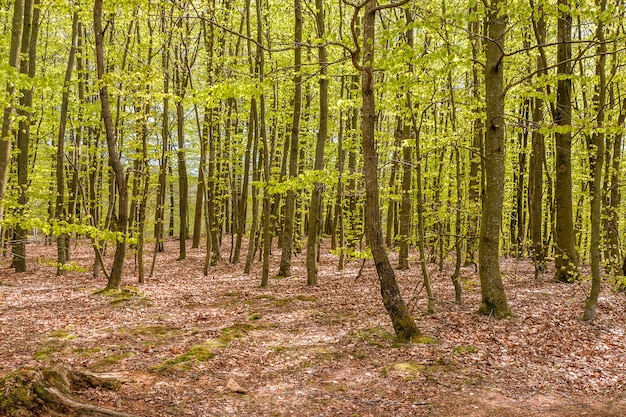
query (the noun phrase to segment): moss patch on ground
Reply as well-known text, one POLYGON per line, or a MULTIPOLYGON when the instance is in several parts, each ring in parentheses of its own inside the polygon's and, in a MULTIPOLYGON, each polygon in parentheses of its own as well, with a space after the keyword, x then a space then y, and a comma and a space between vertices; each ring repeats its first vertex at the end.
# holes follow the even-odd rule
POLYGON ((110 298, 109 305, 115 306, 132 303, 137 305, 148 306, 152 305, 151 301, 145 297, 144 293, 134 286, 127 286, 120 289, 106 289, 95 291, 93 295, 102 295, 110 298))

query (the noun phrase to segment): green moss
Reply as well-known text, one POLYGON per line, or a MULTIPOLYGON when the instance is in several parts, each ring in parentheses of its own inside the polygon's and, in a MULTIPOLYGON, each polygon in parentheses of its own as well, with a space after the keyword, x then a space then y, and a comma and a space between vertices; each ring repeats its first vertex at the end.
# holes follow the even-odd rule
POLYGON ((73 347, 72 352, 79 354, 84 357, 88 357, 91 356, 96 353, 100 352, 102 349, 98 347, 85 348, 79 347, 78 348, 74 348, 73 347))
POLYGON ((171 333, 173 330, 165 326, 154 325, 150 326, 138 326, 130 330, 130 334, 141 336, 149 336, 164 337, 171 333))
POLYGON ((56 347, 52 346, 45 346, 40 349, 39 349, 33 354, 33 358, 37 360, 44 361, 50 360, 52 354, 53 354, 59 351, 60 350, 56 347))
POLYGON ((93 365, 94 368, 99 369, 107 368, 113 365, 118 364, 122 360, 133 356, 136 354, 133 352, 127 352, 119 354, 113 354, 100 359, 97 363, 93 365))
POLYGON ((248 319, 249 321, 253 321, 260 320, 262 317, 263 316, 259 313, 254 313, 250 315, 248 319))
POLYGON ((353 336, 371 345, 381 348, 386 348, 390 346, 395 339, 395 336, 384 329, 379 327, 373 327, 364 330, 353 333, 353 336))
POLYGON ((312 302, 317 301, 317 298, 313 296, 311 296, 299 295, 294 298, 300 301, 310 301, 312 302))
POLYGON ((274 301, 274 305, 277 307, 279 307, 284 306, 289 304, 294 301, 293 300, 291 297, 287 297, 285 298, 277 299, 274 301))
POLYGON ((392 368, 395 370, 403 372, 412 373, 417 373, 422 372, 425 368, 425 366, 418 364, 414 362, 399 362, 401 363, 396 363, 392 364, 392 368))
POLYGON ((144 295, 139 289, 133 286, 127 286, 120 289, 104 289, 96 291, 92 294, 97 295, 101 295, 112 298, 109 302, 110 305, 115 306, 132 301, 139 305, 151 306, 152 304, 144 295))
POLYGON ((231 326, 227 327, 222 330, 222 333, 218 339, 221 342, 225 345, 236 339, 242 338, 246 336, 248 332, 254 329, 256 327, 252 324, 248 323, 236 323, 231 326))
POLYGON ((66 339, 70 340, 76 338, 76 336, 70 332, 66 330, 57 330, 49 333, 49 337, 53 338, 62 339, 66 339))
POLYGON ((41 410, 42 405, 37 398, 33 381, 37 380, 37 374, 34 370, 28 369, 19 369, 0 379, 0 415, 8 417, 26 417, 36 415, 41 410))
POLYGON ((159 371, 189 370, 194 362, 204 362, 210 360, 215 356, 214 349, 223 346, 221 342, 215 339, 209 339, 200 345, 194 345, 185 353, 174 358, 163 361, 161 364, 150 367, 149 369, 159 371))
POLYGON ((476 347, 469 345, 459 345, 453 348, 453 352, 456 354, 464 355, 465 354, 470 354, 478 352, 478 350, 476 347))
POLYGON ((419 335, 421 336, 414 337, 411 339, 411 343, 420 344, 437 344, 441 343, 435 338, 423 335, 419 335))

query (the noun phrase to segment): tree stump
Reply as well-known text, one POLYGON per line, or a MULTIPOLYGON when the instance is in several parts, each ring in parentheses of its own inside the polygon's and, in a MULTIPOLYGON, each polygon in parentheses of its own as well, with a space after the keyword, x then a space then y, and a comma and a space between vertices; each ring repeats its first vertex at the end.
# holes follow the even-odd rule
POLYGON ((77 390, 89 388, 101 388, 109 390, 117 390, 120 386, 120 380, 83 371, 70 369, 64 366, 56 366, 40 370, 25 368, 19 369, 0 379, 0 415, 11 417, 25 417, 45 413, 62 416, 107 417, 136 417, 132 415, 82 402, 74 397, 73 392, 77 390))

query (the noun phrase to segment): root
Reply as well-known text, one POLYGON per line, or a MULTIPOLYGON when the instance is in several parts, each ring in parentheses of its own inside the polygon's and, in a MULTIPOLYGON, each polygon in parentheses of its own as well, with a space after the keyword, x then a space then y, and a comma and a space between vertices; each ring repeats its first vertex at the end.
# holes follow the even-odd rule
POLYGON ((19 369, 0 379, 0 415, 11 417, 17 417, 37 415, 46 412, 66 416, 103 417, 136 417, 132 415, 82 402, 73 396, 73 391, 89 388, 100 388, 110 390, 117 390, 120 386, 120 381, 112 378, 83 371, 73 370, 63 366, 57 366, 39 371, 28 368, 19 369))

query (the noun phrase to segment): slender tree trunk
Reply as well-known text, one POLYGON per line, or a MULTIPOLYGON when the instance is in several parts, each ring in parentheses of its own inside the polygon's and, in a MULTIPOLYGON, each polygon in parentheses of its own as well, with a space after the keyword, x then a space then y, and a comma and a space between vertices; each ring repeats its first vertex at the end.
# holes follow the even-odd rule
POLYGON ((374 87, 374 75, 373 66, 374 58, 375 24, 377 0, 370 0, 365 3, 365 14, 363 20, 363 55, 361 72, 362 76, 362 148, 364 163, 364 174, 366 193, 366 233, 380 282, 381 292, 383 303, 390 317, 397 337, 401 340, 409 340, 421 334, 403 300, 397 284, 394 271, 389 261, 384 242, 382 231, 378 182, 378 158, 375 139, 375 125, 376 117, 374 87))
MULTIPOLYGON (((289 163, 289 178, 294 179, 298 174, 299 137, 302 108, 302 77, 301 73, 302 65, 302 0, 294 0, 294 12, 295 17, 294 28, 294 70, 295 74, 294 79, 293 119, 292 124, 289 163)), ((294 225, 296 202, 296 192, 292 184, 287 192, 285 206, 283 235, 281 239, 282 251, 279 270, 277 275, 285 277, 291 276, 291 259, 293 251, 294 225)))
MULTIPOLYGON (((176 45, 176 55, 174 72, 175 78, 176 92, 180 99, 176 101, 177 131, 177 148, 179 207, 179 255, 178 260, 182 260, 186 259, 186 240, 188 237, 188 182, 185 150, 184 119, 184 111, 182 99, 184 98, 188 76, 183 73, 184 58, 182 48, 176 45)), ((179 25, 179 30, 182 30, 182 18, 179 25)))
MULTIPOLYGON (((482 176, 485 171, 482 169, 483 163, 481 156, 483 153, 484 131, 484 127, 481 115, 483 110, 477 106, 474 111, 470 159, 470 166, 468 190, 468 221, 467 240, 465 258, 465 265, 472 265, 476 266, 475 254, 479 243, 478 239, 480 220, 479 212, 483 186, 482 176)), ((478 63, 480 46, 482 46, 481 37, 481 24, 479 18, 469 24, 469 29, 472 52, 472 58, 474 63, 472 66, 472 84, 471 93, 474 99, 477 103, 481 103, 481 87, 479 72, 480 71, 478 63)), ((470 8, 469 13, 476 13, 477 5, 470 8)))
MULTIPOLYGON (((15 110, 14 105, 15 84, 8 81, 6 94, 10 101, 8 106, 4 107, 2 126, 0 133, 0 221, 4 220, 4 199, 6 195, 11 157, 11 152, 12 144, 11 142, 13 118, 15 110)), ((10 49, 9 56, 9 66, 13 67, 15 70, 19 70, 21 42, 24 16, 24 0, 14 0, 13 5, 13 12, 10 49)), ((0 236, 3 228, 0 225, 0 236)))
MULTIPOLYGON (((321 46, 317 49, 319 54, 320 72, 319 88, 320 100, 319 125, 316 142, 314 168, 317 171, 322 172, 324 165, 324 149, 328 133, 328 109, 329 105, 328 94, 329 85, 327 55, 325 46, 321 46)), ((317 276, 317 268, 316 257, 318 245, 321 220, 323 183, 319 182, 315 183, 311 198, 311 206, 309 212, 309 226, 307 240, 307 256, 306 260, 307 270, 307 285, 317 285, 318 281, 317 276)), ((325 24, 325 14, 323 4, 323 0, 316 0, 316 20, 318 35, 319 39, 325 39, 326 35, 325 24)))
MULTIPOLYGON (((542 98, 533 98, 532 103, 532 120, 535 127, 532 131, 531 142, 531 151, 529 165, 528 204, 528 223, 531 247, 531 253, 535 269, 535 278, 541 273, 546 272, 545 259, 545 248, 543 244, 542 228, 543 210, 543 161, 545 157, 545 151, 544 136, 539 127, 542 126, 544 120, 543 113, 544 106, 542 98)), ((537 43, 545 44, 545 33, 546 29, 543 9, 540 9, 538 19, 533 19, 537 43)), ((546 71, 546 65, 543 54, 539 53, 537 57, 537 71, 543 75, 546 71)))
POLYGON ((105 65, 102 19, 102 0, 95 0, 93 8, 97 72, 100 85, 100 96, 102 117, 104 122, 109 158, 109 163, 113 170, 114 178, 118 196, 117 203, 118 207, 116 231, 120 235, 116 240, 116 248, 111 272, 107 285, 108 289, 116 289, 120 287, 124 263, 126 247, 126 232, 128 220, 128 198, 127 183, 123 167, 118 154, 117 141, 111 111, 107 84, 103 80, 105 65))
POLYGON ((483 314, 495 314, 499 319, 511 315, 504 289, 499 264, 499 244, 504 194, 505 166, 504 162, 505 144, 505 135, 504 102, 505 94, 503 82, 504 68, 503 55, 508 17, 502 14, 503 0, 492 0, 488 13, 488 38, 486 45, 485 85, 486 89, 486 121, 487 131, 485 143, 485 172, 486 186, 484 198, 480 231, 479 256, 479 269, 482 297, 482 304, 478 311, 483 314))
MULTIPOLYGON (((162 118, 161 135, 161 152, 159 164, 158 184, 155 205, 155 218, 154 233, 155 245, 149 277, 153 277, 156 261, 156 255, 164 250, 165 220, 165 210, 167 179, 169 160, 168 154, 169 150, 169 137, 170 133, 169 118, 169 64, 170 59, 169 50, 170 39, 168 39, 163 48, 162 53, 162 65, 164 73, 163 84, 162 118)), ((169 29, 167 23, 165 5, 161 11, 161 31, 164 35, 168 33, 169 29)))
MULTIPOLYGON (((58 134, 57 139, 56 166, 56 190, 55 219, 59 222, 64 222, 68 220, 68 214, 65 202, 65 137, 69 102, 70 86, 77 48, 78 30, 78 13, 74 13, 72 27, 71 45, 65 75, 58 134)), ((69 260, 69 253, 70 235, 66 232, 57 236, 57 276, 64 274, 65 270, 64 266, 69 260)))
MULTIPOLYGON (((605 41, 604 24, 602 18, 597 19, 596 36, 598 43, 597 50, 596 75, 598 79, 594 100, 596 107, 596 130, 592 135, 596 150, 595 163, 589 168, 593 169, 592 175, 593 180, 591 188, 591 240, 590 250, 592 281, 591 290, 586 302, 586 306, 583 316, 584 321, 594 320, 599 296, 601 289, 602 278, 600 269, 601 265, 601 252, 602 196, 603 191, 601 185, 602 174, 604 166, 605 142, 605 135, 603 130, 605 123, 606 81, 606 55, 607 49, 605 41)), ((596 0, 598 16, 602 16, 607 4, 607 0, 596 0)))
MULTIPOLYGON (((18 112, 20 116, 19 127, 17 133, 17 147, 19 151, 17 157, 17 174, 18 198, 17 216, 22 217, 28 201, 28 182, 31 112, 33 93, 33 87, 22 90, 21 106, 18 112)), ((39 1, 26 0, 24 11, 23 32, 21 43, 22 57, 20 68, 20 72, 31 79, 35 77, 36 61, 36 51, 40 12, 38 7, 39 1)), ((26 249, 27 229, 19 223, 15 226, 15 243, 13 247, 13 266, 17 272, 26 272, 26 249)))

